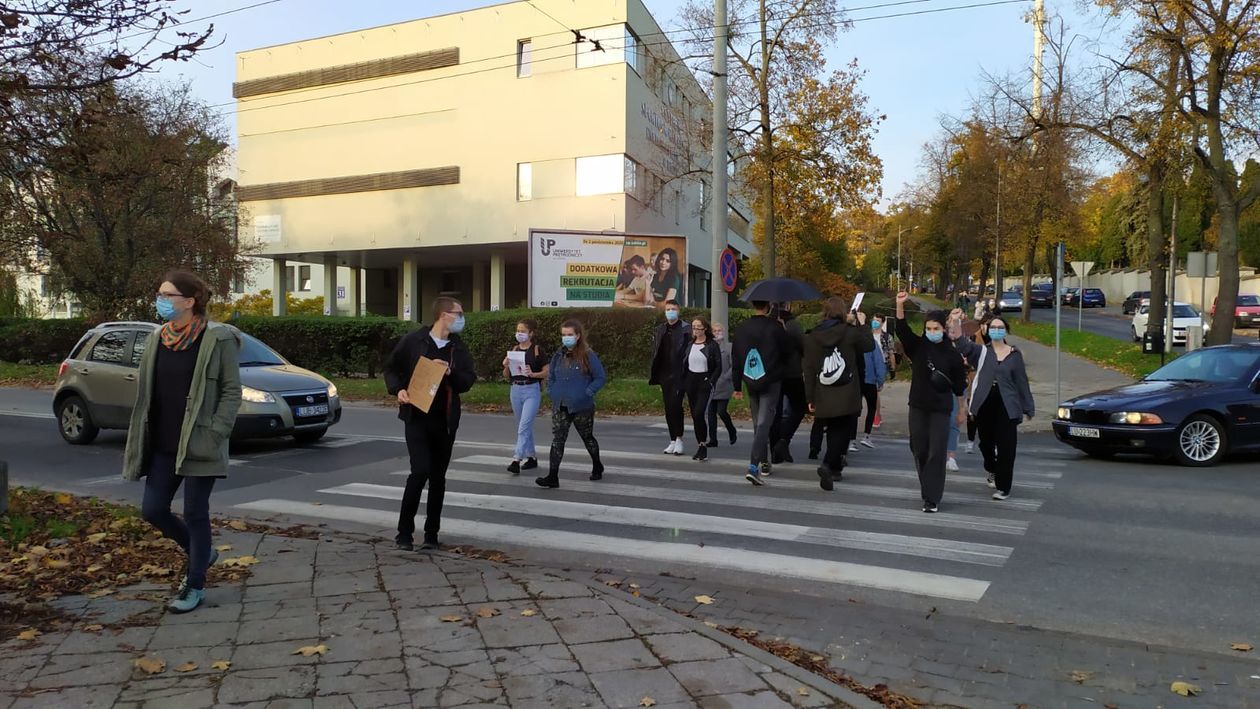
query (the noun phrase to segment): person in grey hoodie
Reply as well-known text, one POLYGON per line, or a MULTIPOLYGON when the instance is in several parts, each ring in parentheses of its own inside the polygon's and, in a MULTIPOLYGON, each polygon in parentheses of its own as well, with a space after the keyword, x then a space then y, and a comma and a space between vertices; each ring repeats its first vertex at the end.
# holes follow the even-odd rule
POLYGON ((720 416, 729 436, 730 445, 734 445, 737 440, 737 432, 728 410, 729 401, 733 394, 732 375, 732 346, 726 339, 725 325, 715 322, 712 326, 713 338, 719 345, 721 356, 722 372, 713 388, 707 409, 707 429, 710 437, 706 447, 714 448, 718 446, 717 437, 717 421, 720 416))
POLYGON ((999 316, 990 321, 987 333, 991 343, 980 352, 975 375, 968 398, 968 413, 977 420, 980 447, 990 487, 997 488, 992 497, 996 500, 1006 500, 1011 492, 1017 444, 1017 426, 1022 422, 1030 421, 1036 412, 1022 353, 1006 341, 1008 330, 1007 322, 999 316))

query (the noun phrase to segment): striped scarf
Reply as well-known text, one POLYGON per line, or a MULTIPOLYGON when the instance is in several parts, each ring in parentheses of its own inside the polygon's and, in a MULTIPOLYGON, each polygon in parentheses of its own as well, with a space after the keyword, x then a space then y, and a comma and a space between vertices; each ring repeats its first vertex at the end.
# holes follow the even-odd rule
POLYGON ((188 349, 198 338, 205 329, 207 322, 204 317, 196 317, 181 327, 169 321, 163 325, 160 331, 161 344, 168 349, 174 351, 182 351, 188 349))

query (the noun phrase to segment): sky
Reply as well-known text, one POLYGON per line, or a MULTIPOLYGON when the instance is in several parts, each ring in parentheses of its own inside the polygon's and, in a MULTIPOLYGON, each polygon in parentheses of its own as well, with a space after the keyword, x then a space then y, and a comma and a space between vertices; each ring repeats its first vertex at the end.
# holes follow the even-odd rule
MULTIPOLYGON (((884 164, 883 205, 896 198, 919 174, 922 145, 940 132, 942 116, 964 114, 975 96, 984 93, 984 71, 994 75, 1029 71, 1034 31, 1024 18, 1032 6, 1032 1, 910 16, 865 20, 861 18, 969 5, 993 0, 903 0, 892 7, 871 8, 897 0, 840 0, 854 23, 827 51, 828 64, 838 68, 855 59, 866 74, 861 86, 874 113, 885 115, 873 145, 884 164)), ((492 0, 301 0, 184 0, 179 7, 191 9, 185 21, 228 12, 211 20, 187 24, 187 29, 200 29, 213 21, 218 46, 198 54, 193 62, 163 65, 158 75, 165 80, 186 80, 206 103, 217 106, 231 120, 235 54, 240 51, 494 4, 492 0)), ((681 27, 677 14, 685 0, 643 0, 660 25, 667 30, 681 27)), ((1074 27, 1087 24, 1073 0, 1046 0, 1047 13, 1063 13, 1074 27)), ((534 0, 563 23, 565 3, 583 0, 534 0)))

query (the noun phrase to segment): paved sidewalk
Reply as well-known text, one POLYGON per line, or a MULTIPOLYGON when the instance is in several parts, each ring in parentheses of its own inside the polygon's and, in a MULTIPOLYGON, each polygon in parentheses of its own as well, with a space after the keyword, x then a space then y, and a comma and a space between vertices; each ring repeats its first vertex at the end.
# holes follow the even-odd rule
POLYGON ((874 706, 866 699, 727 635, 625 593, 593 583, 575 582, 539 569, 473 559, 447 553, 407 553, 349 538, 310 540, 250 533, 229 533, 214 542, 233 546, 224 558, 256 557, 250 578, 237 585, 212 584, 207 606, 183 616, 163 612, 167 588, 134 587, 103 598, 69 597, 55 602, 72 620, 72 629, 0 644, 0 709, 35 707, 419 707, 472 706, 551 707, 707 707, 874 706))

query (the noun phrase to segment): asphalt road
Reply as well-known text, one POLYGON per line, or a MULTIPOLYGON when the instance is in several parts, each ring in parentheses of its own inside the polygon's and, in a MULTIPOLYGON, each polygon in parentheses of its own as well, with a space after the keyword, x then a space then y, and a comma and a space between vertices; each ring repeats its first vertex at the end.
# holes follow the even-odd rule
MULTIPOLYGON (((1078 323, 1083 330, 1119 340, 1132 341, 1132 315, 1123 315, 1119 304, 1110 304, 1105 308, 1091 308, 1081 310, 1065 307, 1062 312, 1062 327, 1066 330, 1074 330, 1078 328, 1078 323)), ((1030 311, 1033 322, 1053 324, 1055 320, 1055 312, 1053 308, 1035 308, 1030 311)), ((1255 333, 1250 331, 1246 334, 1240 334, 1236 331, 1233 337, 1233 342, 1255 341, 1255 333)))
MULTIPOLYGON (((741 479, 746 446, 721 447, 707 464, 660 454, 667 438, 660 424, 641 419, 603 420, 596 427, 609 469, 602 482, 587 482, 588 460, 574 434, 558 491, 538 490, 529 474, 514 478, 505 472, 514 426, 506 416, 466 415, 450 473, 443 540, 503 550, 528 561, 580 570, 613 567, 643 574, 667 572, 748 587, 954 614, 958 616, 1218 652, 1233 638, 1260 638, 1260 614, 1255 613, 1255 589, 1259 583, 1260 481, 1254 456, 1204 471, 1141 460, 1103 462, 1085 459, 1044 433, 1022 437, 1014 497, 1003 503, 990 500, 977 455, 959 454, 964 471, 950 477, 940 515, 920 513, 916 479, 905 440, 877 439, 879 448, 850 454, 851 466, 833 494, 819 491, 812 463, 779 466, 764 488, 754 488, 741 479)), ((285 440, 234 445, 232 474, 216 487, 212 508, 225 515, 296 519, 391 536, 407 463, 394 410, 350 406, 341 424, 319 444, 301 448, 285 440)), ((0 446, 15 483, 138 502, 143 486, 118 479, 124 434, 106 431, 91 447, 69 447, 57 434, 46 391, 0 389, 0 446)), ((547 441, 545 418, 537 423, 538 441, 547 441)))

